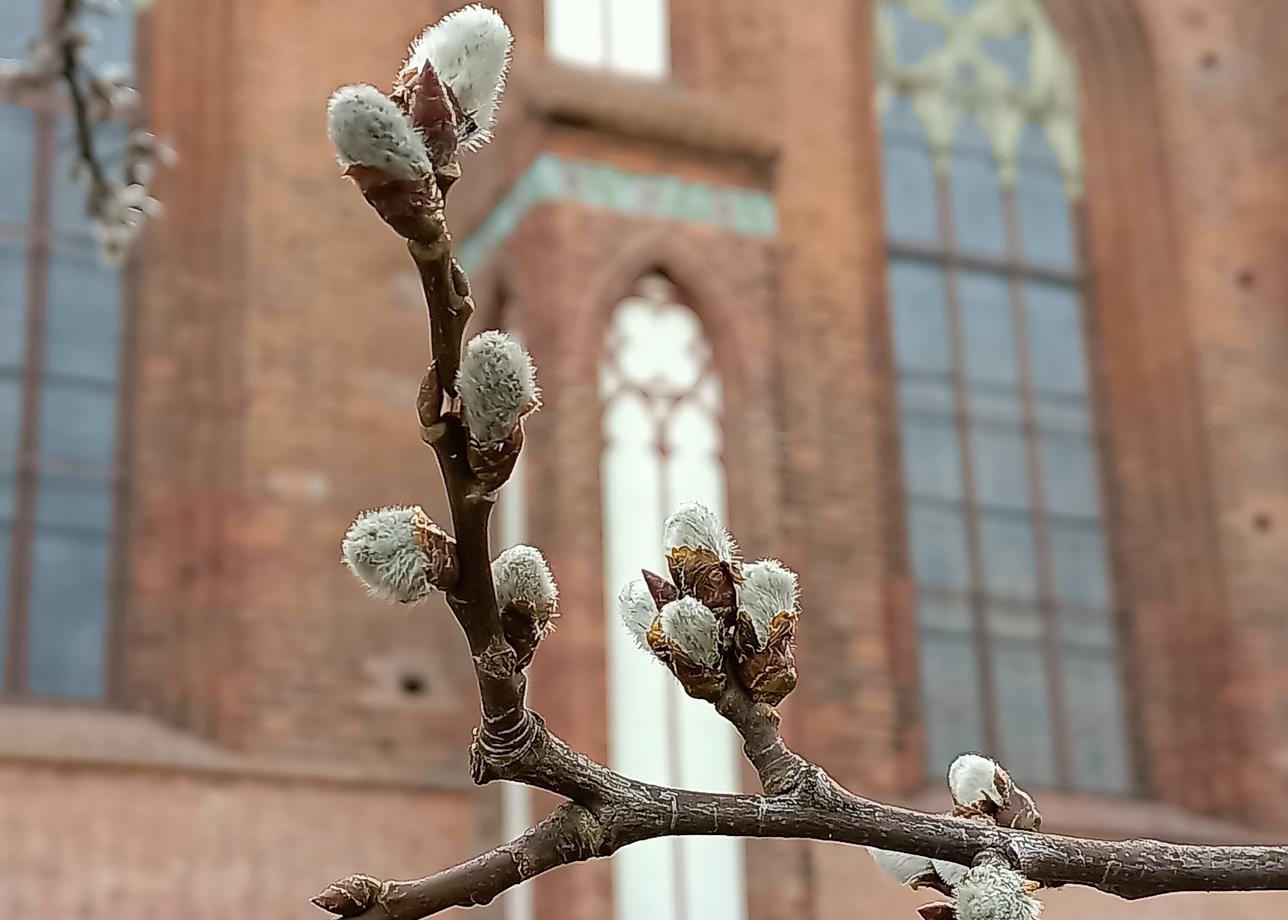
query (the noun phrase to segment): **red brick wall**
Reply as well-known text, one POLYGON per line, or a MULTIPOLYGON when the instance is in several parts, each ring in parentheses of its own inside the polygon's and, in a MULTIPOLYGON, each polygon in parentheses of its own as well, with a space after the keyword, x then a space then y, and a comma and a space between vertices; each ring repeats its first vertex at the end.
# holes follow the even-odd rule
POLYGON ((1230 681, 1213 689, 1215 718, 1236 718, 1242 754, 1234 778, 1248 816, 1282 825, 1288 818, 1288 620, 1284 610, 1285 515, 1288 505, 1288 271, 1282 255, 1288 242, 1288 187, 1281 164, 1288 149, 1288 67, 1272 35, 1288 27, 1288 7, 1270 0, 1252 0, 1179 12, 1167 3, 1142 3, 1157 53, 1160 98, 1167 111, 1166 136, 1179 259, 1175 266, 1183 289, 1206 437, 1213 526, 1211 551, 1222 563, 1228 611, 1219 628, 1228 635, 1230 681))
POLYGON ((468 797, 424 794, 405 789, 207 777, 163 772, 0 764, 0 797, 7 834, 0 835, 0 874, 11 916, 182 918, 194 920, 249 916, 272 920, 311 920, 322 915, 307 900, 333 880, 359 870, 385 877, 414 877, 470 857, 473 841, 458 831, 472 820, 468 797))

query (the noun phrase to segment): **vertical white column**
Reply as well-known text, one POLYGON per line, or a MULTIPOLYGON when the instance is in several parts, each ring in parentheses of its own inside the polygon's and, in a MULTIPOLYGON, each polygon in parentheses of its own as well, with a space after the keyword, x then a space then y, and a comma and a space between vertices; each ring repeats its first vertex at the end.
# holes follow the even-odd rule
MULTIPOLYGON (((644 567, 665 573, 661 539, 664 517, 684 500, 700 500, 724 516, 726 488, 720 453, 720 384, 709 367, 709 351, 695 314, 668 299, 669 285, 647 278, 646 296, 627 298, 615 309, 601 375, 605 444, 601 467, 603 491, 605 579, 608 632, 610 763, 618 771, 644 780, 711 791, 739 791, 739 748, 735 732, 706 703, 688 698, 661 665, 637 647, 618 621, 615 594, 644 567)), ((662 839, 632 846, 614 856, 614 888, 617 920, 744 920, 747 911, 742 841, 720 838, 686 840, 662 839)))

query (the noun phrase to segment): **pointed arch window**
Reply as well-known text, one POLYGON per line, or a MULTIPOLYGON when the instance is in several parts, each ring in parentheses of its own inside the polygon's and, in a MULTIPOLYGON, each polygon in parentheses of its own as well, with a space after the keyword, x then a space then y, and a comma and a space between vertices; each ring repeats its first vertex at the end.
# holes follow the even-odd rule
MULTIPOLYGON (((682 501, 699 500, 723 515, 727 495, 721 454, 721 388, 698 317, 677 299, 675 288, 660 275, 650 275, 613 309, 599 377, 603 412, 604 451, 601 467, 609 677, 610 761, 615 770, 646 781, 714 791, 739 792, 740 756, 736 734, 707 704, 688 698, 663 667, 636 648, 617 618, 617 589, 639 575, 640 566, 666 571, 660 543, 664 518, 682 501)), ((743 851, 739 840, 712 837, 663 839, 636 844, 616 855, 613 862, 616 914, 619 920, 743 920, 746 914, 743 851)))
POLYGON ((877 85, 883 144, 884 211, 889 248, 889 285, 900 398, 910 549, 916 579, 928 771, 937 772, 959 751, 977 749, 995 753, 1026 783, 1121 793, 1131 787, 1098 461, 1100 449, 1088 369, 1085 270, 1079 252, 1078 214, 1082 188, 1075 74, 1039 0, 885 0, 877 6, 877 85))

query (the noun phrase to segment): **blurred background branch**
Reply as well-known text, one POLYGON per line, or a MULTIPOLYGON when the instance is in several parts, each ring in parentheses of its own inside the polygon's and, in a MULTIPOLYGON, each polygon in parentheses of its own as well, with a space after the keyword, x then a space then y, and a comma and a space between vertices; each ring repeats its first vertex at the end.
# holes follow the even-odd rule
POLYGON ((160 203, 149 191, 156 165, 173 161, 173 151, 145 128, 140 95, 128 65, 115 63, 94 70, 86 55, 96 36, 90 18, 122 15, 122 5, 116 0, 62 0, 46 31, 29 41, 26 59, 0 59, 0 92, 17 94, 41 91, 61 82, 68 95, 74 116, 77 157, 76 178, 86 184, 86 212, 96 225, 103 261, 111 266, 122 262, 147 220, 160 214, 160 203), (94 124, 115 121, 131 126, 115 177, 95 143, 94 124))

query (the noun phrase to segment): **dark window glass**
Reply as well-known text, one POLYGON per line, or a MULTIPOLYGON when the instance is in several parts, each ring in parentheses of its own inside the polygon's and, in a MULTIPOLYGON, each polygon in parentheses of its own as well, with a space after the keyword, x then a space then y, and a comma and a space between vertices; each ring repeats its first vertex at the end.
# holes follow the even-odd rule
POLYGON ((923 700, 927 732, 927 761, 941 772, 961 752, 982 749, 983 733, 978 698, 970 689, 978 686, 980 676, 977 669, 973 641, 969 636, 948 634, 923 629, 920 642, 923 700))
POLYGON ((0 184, 0 224, 25 224, 29 219, 31 207, 32 170, 34 151, 34 120, 31 111, 22 108, 0 105, 0 167, 5 178, 0 184))
POLYGON ((892 264, 890 279, 891 296, 894 306, 896 352, 900 367, 907 370, 946 372, 950 366, 948 329, 943 272, 937 265, 902 259, 892 264))
POLYGON ((1020 228, 1020 241, 1024 257, 1034 262, 1072 268, 1076 261, 1076 244, 1071 212, 1066 189, 1057 163, 1044 134, 1039 127, 1030 123, 1021 138, 1016 198, 1020 228))
POLYGON ((1092 445, 1083 435, 1051 432, 1043 434, 1041 440, 1045 487, 1045 500, 1050 513, 1094 517, 1098 515, 1099 502, 1095 460, 1092 445))
MULTIPOLYGON (((44 0, 4 0, 0 5, 0 58, 26 58, 28 42, 42 30, 44 0)), ((3 128, 0 128, 0 138, 3 138, 3 128)))
POLYGON ((911 493, 925 497, 960 500, 962 496, 960 454, 955 423, 952 416, 906 415, 903 427, 903 450, 906 482, 911 493))
POLYGON ((1013 426, 976 425, 971 432, 971 444, 977 499, 981 505, 1027 511, 1030 506, 1027 447, 1023 432, 1013 426))
POLYGON ((990 593, 1007 597, 1036 597, 1038 592, 1033 526, 1029 515, 985 510, 979 514, 979 535, 983 558, 985 587, 990 593))
POLYGON ((1028 306, 1028 335, 1035 386, 1043 389, 1074 394, 1084 394, 1087 388, 1081 307, 1076 289, 1063 285, 1031 280, 1026 286, 1025 294, 1028 306))
POLYGON ((1040 646, 1035 642, 995 639, 991 644, 991 664, 998 707, 998 725, 1002 757, 1007 767, 1019 783, 1047 784, 1055 774, 1052 726, 1046 665, 1040 646))
POLYGON ((79 476, 42 472, 38 479, 38 500, 36 512, 36 524, 53 529, 59 528, 107 534, 110 526, 112 494, 111 481, 107 476, 79 476))
POLYGON ((961 303, 961 321, 965 345, 966 371, 971 380, 1014 386, 1018 381, 1017 356, 1014 332, 1012 301, 1008 282, 1005 277, 991 272, 963 271, 959 276, 959 295, 961 303))
POLYGON ((931 242, 938 238, 938 215, 934 170, 923 127, 907 100, 897 99, 888 110, 884 119, 886 128, 882 170, 885 214, 887 230, 892 238, 908 241, 931 242))
POLYGON ((42 459, 66 465, 109 468, 113 458, 115 419, 114 407, 115 391, 97 386, 57 381, 47 379, 41 394, 40 431, 40 451, 42 459))
POLYGON ((34 695, 71 698, 95 698, 102 694, 108 586, 106 537, 95 535, 82 535, 37 529, 32 565, 31 614, 28 624, 28 692, 34 695))
POLYGON ((97 381, 110 385, 116 381, 119 338, 121 289, 116 271, 103 266, 94 247, 88 242, 75 243, 69 242, 55 246, 51 259, 47 296, 45 369, 48 374, 97 381))
POLYGON ((1105 566, 1104 547, 1097 521, 1052 518, 1049 530, 1051 544, 1054 591, 1059 600, 1067 603, 1103 607, 1109 605, 1109 591, 1105 566))
MULTIPOLYGON (((0 377, 21 367, 25 332, 27 249, 25 245, 0 242, 0 377)), ((5 430, 0 426, 0 445, 5 441, 5 430)))
POLYGON ((1071 724, 1073 769, 1077 786, 1090 791, 1116 793, 1129 789, 1131 781, 1126 753, 1122 741, 1126 730, 1118 687, 1120 679, 1112 653, 1088 651, 1070 647, 1064 657, 1065 689, 1071 724))
POLYGON ((997 170, 991 149, 982 130, 974 119, 965 119, 959 127, 950 161, 954 230, 957 243, 963 250, 995 254, 1002 254, 1006 249, 1005 228, 997 170))
MULTIPOLYGON (((95 33, 95 40, 87 50, 87 61, 91 67, 100 68, 110 65, 128 64, 133 58, 134 18, 130 15, 99 15, 93 18, 92 23, 95 33)), ((121 7, 129 6, 133 0, 123 0, 121 7)))
POLYGON ((932 585, 967 588, 970 582, 965 519, 959 507, 936 502, 919 501, 914 498, 910 502, 910 527, 914 567, 919 582, 932 585))

